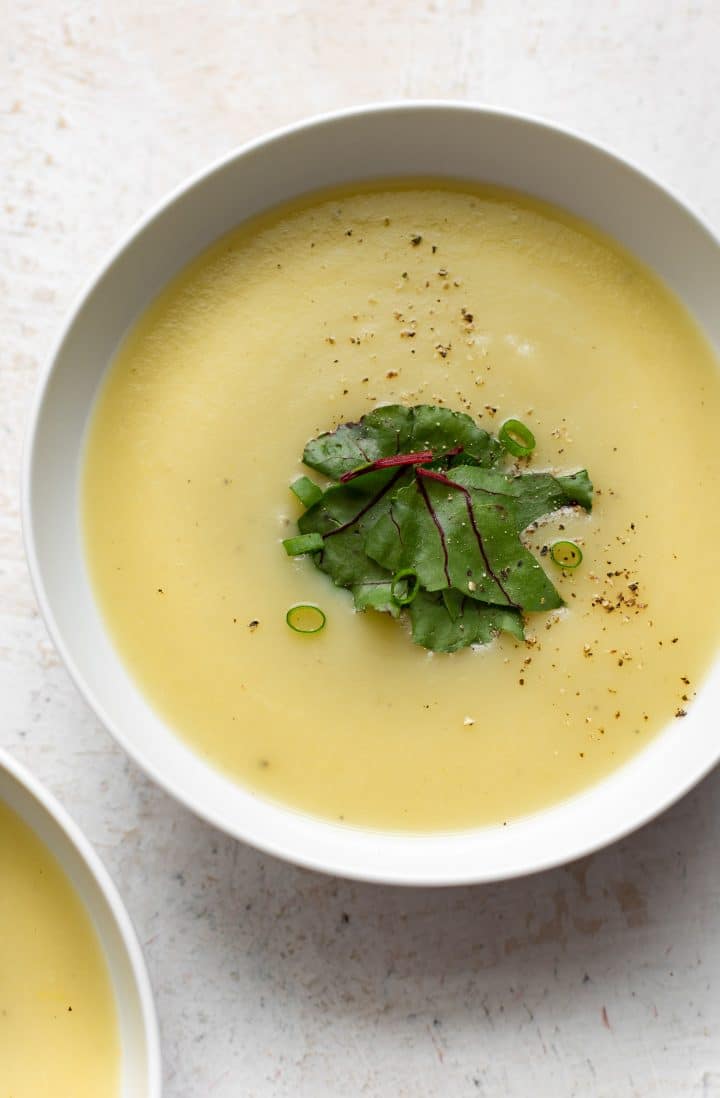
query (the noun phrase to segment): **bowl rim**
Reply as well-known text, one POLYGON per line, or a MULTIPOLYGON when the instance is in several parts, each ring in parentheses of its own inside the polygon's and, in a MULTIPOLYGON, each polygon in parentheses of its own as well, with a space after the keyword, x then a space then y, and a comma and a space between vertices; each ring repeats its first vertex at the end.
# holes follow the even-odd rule
MULTIPOLYGON (((54 826, 69 842, 74 851, 84 864, 107 905, 126 952, 132 977, 139 996, 143 1031, 147 1046, 147 1068, 148 1098, 160 1098, 162 1091, 162 1060, 159 1027, 154 997, 145 959, 134 925, 112 877, 87 837, 60 802, 35 775, 6 749, 0 746, 0 773, 7 773, 21 789, 28 800, 33 800, 49 818, 54 826)), ((110 968, 102 941, 100 947, 110 968)), ((48 845, 51 856, 56 857, 55 851, 48 845)))
MULTIPOLYGON (((507 880, 548 870, 593 853, 625 837, 663 813, 699 783, 720 762, 720 746, 689 769, 681 782, 650 805, 630 807, 623 819, 592 837, 578 835, 566 840, 559 851, 528 855, 524 862, 501 870, 476 869, 459 871, 450 864, 438 864, 431 870, 389 871, 365 864, 361 867, 345 864, 341 856, 331 857, 302 850, 276 836, 271 837, 225 819, 223 814, 161 771, 147 759, 100 704, 68 650, 52 610, 37 557, 33 523, 32 478, 37 430, 56 361, 88 298, 125 250, 158 218, 186 193, 243 157, 308 130, 362 117, 399 113, 450 111, 525 124, 539 132, 560 136, 595 153, 670 200, 720 251, 720 238, 714 228, 670 187, 626 156, 576 130, 530 112, 501 108, 475 101, 435 98, 421 98, 372 102, 315 114, 276 128, 229 150, 182 180, 149 208, 105 255, 79 290, 42 365, 27 421, 22 461, 21 516, 25 551, 34 592, 48 632, 81 696, 139 768, 190 812, 238 840, 242 840, 258 850, 304 868, 364 882, 415 887, 446 887, 507 880)), ((471 834, 478 828, 459 832, 433 832, 421 835, 407 833, 407 839, 437 840, 471 834)), ((368 828, 356 829, 381 841, 391 833, 368 828)), ((277 810, 297 819, 298 810, 272 801, 277 810)), ((332 821, 312 816, 316 826, 335 827, 332 821)), ((546 811, 576 800, 572 797, 549 806, 546 811)), ((394 838, 405 834, 392 832, 394 838)))

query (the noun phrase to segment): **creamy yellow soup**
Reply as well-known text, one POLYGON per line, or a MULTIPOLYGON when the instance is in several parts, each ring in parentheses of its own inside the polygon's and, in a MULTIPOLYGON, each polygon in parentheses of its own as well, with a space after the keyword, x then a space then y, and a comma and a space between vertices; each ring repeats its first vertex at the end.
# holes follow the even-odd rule
POLYGON ((5 805, 0 803, 0 1090, 2 1098, 47 1098, 58 1096, 77 1098, 118 1098, 120 1061, 115 1005, 106 964, 94 930, 85 909, 54 857, 25 823, 5 805))
POLYGON ((124 344, 101 390, 89 433, 83 491, 84 538, 95 591, 118 650, 150 702, 199 754, 260 794, 347 824, 418 830, 453 829, 508 820, 578 792, 627 760, 670 720, 681 719, 716 649, 719 623, 706 593, 714 591, 720 496, 720 453, 710 443, 720 416, 720 378, 712 352, 683 308, 655 277, 616 244, 559 210, 506 191, 417 183, 316 196, 240 228, 191 264, 153 304, 124 344), (538 441, 530 468, 568 472, 587 466, 597 489, 593 514, 558 514, 528 539, 537 553, 559 536, 578 540, 585 557, 580 569, 565 576, 540 556, 568 605, 557 613, 529 617, 527 646, 505 636, 486 648, 440 656, 413 645, 400 625, 373 612, 354 613, 351 599, 306 559, 288 560, 280 541, 295 531, 299 507, 289 491, 306 440, 387 402, 440 404, 468 412, 492 432, 510 415, 530 425, 538 441), (313 637, 295 635, 285 624, 286 609, 297 602, 316 602, 327 612, 327 627, 313 637))

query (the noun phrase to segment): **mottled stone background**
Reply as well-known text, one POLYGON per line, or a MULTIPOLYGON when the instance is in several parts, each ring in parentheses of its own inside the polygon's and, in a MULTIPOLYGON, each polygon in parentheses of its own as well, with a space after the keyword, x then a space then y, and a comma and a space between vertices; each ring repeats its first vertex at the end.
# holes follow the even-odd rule
POLYGON ((190 172, 251 136, 314 112, 370 100, 431 96, 468 98, 531 111, 582 129, 656 172, 720 227, 720 6, 716 1, 428 0, 278 0, 185 2, 4 0, 0 52, 0 144, 2 171, 0 238, 0 741, 47 782, 90 836, 123 892, 146 951, 162 1020, 167 1098, 504 1096, 524 1098, 720 1095, 720 774, 716 773, 671 812, 627 841, 573 866, 505 885, 432 892, 349 884, 290 868, 225 838, 175 805, 130 764, 78 698, 39 621, 23 561, 17 493, 23 427, 36 375, 70 302, 111 245, 153 203, 190 172))

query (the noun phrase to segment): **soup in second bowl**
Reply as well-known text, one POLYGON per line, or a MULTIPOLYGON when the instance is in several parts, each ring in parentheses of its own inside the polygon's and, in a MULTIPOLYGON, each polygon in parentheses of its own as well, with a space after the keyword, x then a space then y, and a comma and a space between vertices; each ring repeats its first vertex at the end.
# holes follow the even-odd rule
POLYGON ((120 1098, 120 1047, 115 1003, 106 962, 88 914, 57 861, 31 829, 7 805, 0 803, 0 1034, 0 1092, 13 1098, 48 1098, 55 1095, 76 1098, 120 1098))

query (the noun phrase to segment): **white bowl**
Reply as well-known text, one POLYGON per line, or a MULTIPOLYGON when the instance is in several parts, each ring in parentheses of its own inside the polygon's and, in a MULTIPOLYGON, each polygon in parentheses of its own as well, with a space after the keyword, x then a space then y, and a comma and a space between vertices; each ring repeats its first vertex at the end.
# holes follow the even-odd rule
POLYGON ((160 1098, 162 1088, 160 1048, 157 1023, 151 988, 141 950, 128 914, 110 877, 89 843, 61 806, 30 773, 0 748, 0 804, 4 803, 24 821, 57 860, 85 907, 96 931, 108 966, 117 1010, 121 1044, 121 1098, 160 1098))
POLYGON ((98 612, 88 580, 78 522, 78 480, 84 433, 100 380, 124 333, 168 279, 210 242, 252 214, 306 191, 332 184, 384 176, 441 175, 508 185, 563 206, 610 233, 658 272, 685 303, 716 345, 720 344, 720 246, 708 228, 656 182, 600 147, 534 119, 461 104, 410 103, 354 109, 296 125, 246 146, 187 182, 147 217, 102 267, 74 310, 43 377, 30 428, 24 483, 24 520, 28 557, 40 605, 55 643, 85 698, 128 752, 162 786, 198 814, 229 833, 271 853, 317 869, 364 879, 409 884, 443 884, 488 881, 538 870, 586 854, 644 823, 694 785, 720 758, 715 719, 720 692, 720 668, 710 675, 685 721, 671 723, 641 753, 602 782, 571 799, 505 827, 419 836, 348 828, 298 813, 257 797, 202 761, 151 709, 118 658, 98 612))

